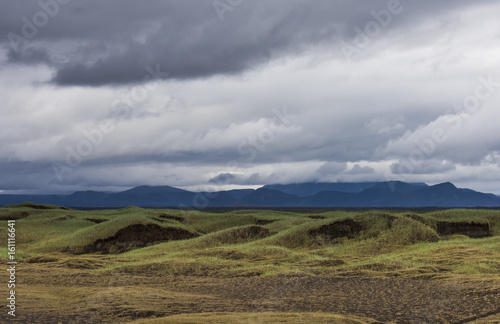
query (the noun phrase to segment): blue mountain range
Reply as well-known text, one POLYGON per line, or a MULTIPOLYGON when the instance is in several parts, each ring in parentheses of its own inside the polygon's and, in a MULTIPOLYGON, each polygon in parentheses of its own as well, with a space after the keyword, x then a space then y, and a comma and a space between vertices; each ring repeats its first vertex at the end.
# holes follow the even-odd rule
POLYGON ((0 195, 0 205, 18 204, 27 201, 40 204, 50 204, 78 208, 116 208, 130 206, 153 207, 188 208, 226 207, 243 208, 329 208, 413 208, 436 207, 444 208, 459 207, 500 207, 500 197, 491 194, 478 192, 470 189, 461 189, 449 182, 430 186, 424 183, 408 183, 396 181, 388 182, 330 183, 304 183, 267 185, 255 190, 248 189, 212 192, 193 192, 169 186, 141 186, 120 192, 79 191, 68 195, 0 195))

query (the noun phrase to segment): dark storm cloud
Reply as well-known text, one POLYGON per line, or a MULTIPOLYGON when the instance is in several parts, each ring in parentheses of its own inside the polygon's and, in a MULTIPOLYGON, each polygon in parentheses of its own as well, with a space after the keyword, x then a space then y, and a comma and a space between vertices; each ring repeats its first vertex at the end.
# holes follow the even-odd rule
POLYGON ((432 159, 424 160, 413 160, 412 158, 408 158, 397 162, 391 165, 391 169, 392 173, 397 174, 441 174, 450 171, 456 170, 456 165, 448 161, 432 159))
POLYGON ((162 78, 183 79, 235 74, 258 67, 272 59, 285 55, 301 53, 307 48, 324 43, 330 44, 343 40, 350 42, 357 34, 356 28, 364 29, 367 23, 375 21, 374 14, 394 8, 395 13, 389 17, 390 23, 387 28, 397 28, 406 24, 410 26, 421 17, 438 16, 445 11, 467 5, 479 5, 468 1, 418 1, 378 0, 362 5, 355 1, 317 1, 313 3, 303 0, 247 1, 226 3, 222 9, 213 5, 218 2, 189 0, 179 1, 89 1, 44 0, 38 1, 1 1, 0 30, 4 36, 3 43, 19 50, 14 54, 11 50, 8 56, 11 63, 23 63, 28 64, 44 62, 56 70, 52 81, 61 85, 98 85, 141 82, 147 74, 145 67, 160 65, 165 74, 162 78), (55 59, 48 59, 46 52, 50 52, 55 59), (13 33, 25 40, 13 38, 13 33))
POLYGON ((45 50, 38 48, 29 47, 21 51, 16 51, 10 48, 7 53, 7 58, 10 63, 21 63, 27 65, 42 64, 46 64, 51 65, 52 61, 49 55, 45 50))
POLYGON ((238 178, 238 176, 230 173, 221 173, 216 176, 208 180, 208 183, 213 184, 217 184, 234 183, 233 181, 238 178))

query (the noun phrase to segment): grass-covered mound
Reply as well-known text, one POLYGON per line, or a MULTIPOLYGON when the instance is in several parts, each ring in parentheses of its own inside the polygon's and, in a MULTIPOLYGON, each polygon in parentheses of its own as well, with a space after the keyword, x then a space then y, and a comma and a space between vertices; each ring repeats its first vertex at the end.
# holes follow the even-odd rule
MULTIPOLYGON (((57 252, 77 254, 119 254, 128 261, 117 267, 127 271, 155 271, 174 274, 193 274, 233 276, 271 275, 288 273, 301 274, 404 273, 480 272, 494 273, 497 266, 499 249, 497 245, 500 232, 500 212, 492 210, 458 210, 411 212, 355 211, 275 211, 241 210, 212 212, 169 210, 149 210, 133 207, 114 210, 84 211, 47 207, 28 203, 0 208, 0 220, 16 219, 18 257, 29 259, 57 252), (449 247, 463 246, 466 255, 457 263, 449 264, 447 255, 449 247)), ((5 223, 0 229, 0 234, 7 235, 5 223)), ((7 248, 3 239, 3 252, 7 248)))
POLYGON ((70 208, 66 207, 53 205, 47 204, 38 204, 30 202, 23 202, 25 203, 4 206, 6 207, 3 208, 23 208, 38 209, 45 210, 49 209, 54 209, 71 210, 70 208))
POLYGON ((270 236, 272 233, 268 228, 257 225, 249 225, 245 226, 242 226, 226 229, 203 235, 203 236, 186 244, 187 247, 200 248, 205 248, 219 246, 223 245, 240 244, 261 239, 270 236))

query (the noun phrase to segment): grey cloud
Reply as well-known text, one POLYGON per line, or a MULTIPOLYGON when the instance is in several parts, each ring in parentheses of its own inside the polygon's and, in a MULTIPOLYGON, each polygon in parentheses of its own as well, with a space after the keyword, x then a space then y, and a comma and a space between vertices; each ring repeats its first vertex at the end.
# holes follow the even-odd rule
POLYGON ((339 162, 331 161, 325 163, 319 168, 318 168, 317 172, 319 175, 319 179, 334 176, 336 176, 346 170, 347 166, 347 163, 343 162, 339 162))
POLYGON ((226 185, 230 184, 235 185, 261 185, 269 183, 278 183, 283 181, 284 174, 275 173, 269 174, 264 174, 256 172, 257 173, 246 174, 240 174, 222 173, 212 178, 208 182, 209 184, 222 185, 226 185))
POLYGON ((355 164, 351 169, 345 172, 347 174, 371 174, 375 173, 375 169, 371 167, 367 166, 362 166, 358 164, 355 164))
POLYGON ((450 171, 456 170, 456 165, 449 161, 433 159, 419 160, 405 159, 395 163, 391 165, 391 169, 392 173, 399 175, 410 174, 441 174, 450 171))
POLYGON ((48 52, 43 49, 38 48, 34 47, 29 47, 19 52, 17 52, 10 47, 7 53, 7 60, 11 63, 18 63, 28 65, 43 64, 52 65, 52 60, 48 52))
MULTIPOLYGON (((147 5, 134 1, 110 1, 73 1, 65 5, 60 5, 56 15, 50 18, 46 26, 42 26, 30 42, 35 44, 37 52, 51 51, 55 57, 64 57, 53 62, 43 61, 57 71, 52 81, 60 85, 87 85, 94 86, 142 82, 145 75, 144 67, 158 65, 169 74, 163 79, 185 79, 209 77, 215 75, 231 75, 257 68, 275 58, 302 53, 317 45, 326 44, 330 46, 341 40, 351 41, 356 35, 355 27, 363 29, 368 22, 375 21, 371 11, 387 10, 388 1, 384 0, 371 1, 369 5, 350 1, 316 1, 313 5, 305 0, 286 0, 244 2, 224 15, 221 22, 211 1, 149 1, 147 5)), ((393 29, 417 21, 421 17, 439 16, 443 11, 473 5, 466 1, 445 1, 437 3, 429 0, 416 3, 399 2, 406 19, 393 16, 388 28, 393 29)), ((24 22, 21 18, 32 20, 32 15, 44 10, 37 2, 2 1, 2 7, 6 8, 0 15, 0 30, 5 34, 15 32, 20 35, 24 22)), ((16 56, 10 55, 11 63, 32 62, 33 55, 22 53, 16 56)), ((46 0, 55 4, 55 0, 46 0)))
POLYGON ((393 118, 389 118, 386 116, 377 116, 364 124, 365 127, 371 132, 376 135, 392 135, 400 133, 407 129, 405 118, 401 116, 398 116, 393 118))
POLYGON ((234 180, 238 178, 238 176, 230 173, 221 173, 216 176, 208 180, 208 183, 213 184, 234 184, 234 180))

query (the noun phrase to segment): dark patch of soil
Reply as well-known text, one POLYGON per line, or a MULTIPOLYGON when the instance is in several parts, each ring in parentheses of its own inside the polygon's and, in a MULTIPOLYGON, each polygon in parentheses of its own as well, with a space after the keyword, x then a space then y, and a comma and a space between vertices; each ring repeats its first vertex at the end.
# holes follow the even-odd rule
POLYGON ((156 224, 134 224, 121 229, 114 236, 104 239, 100 239, 89 245, 84 248, 84 253, 92 253, 96 252, 109 253, 122 253, 134 249, 156 244, 163 242, 175 240, 183 240, 200 236, 198 234, 182 228, 174 227, 163 227, 156 224))
POLYGON ((466 283, 452 281, 448 282, 433 280, 405 279, 348 278, 336 279, 325 277, 292 277, 284 276, 271 278, 241 278, 224 280, 224 284, 189 288, 189 290, 210 295, 214 295, 232 301, 232 305, 240 305, 250 311, 323 312, 363 316, 375 319, 385 323, 464 323, 474 319, 500 312, 500 289, 492 288, 486 283, 466 283))
POLYGON ((436 230, 439 235, 452 235, 456 234, 465 235, 471 238, 480 238, 492 236, 490 227, 488 223, 471 221, 460 221, 454 222, 442 221, 438 221, 436 226, 436 230))
POLYGON ((278 221, 278 219, 256 219, 255 222, 256 225, 265 225, 278 221))
POLYGON ((329 223, 316 228, 309 231, 309 235, 316 236, 323 236, 327 238, 327 240, 332 240, 345 237, 350 238, 354 238, 363 228, 362 224, 350 218, 346 219, 340 220, 329 223))
POLYGON ((158 217, 162 219, 167 219, 174 220, 180 222, 184 222, 185 220, 185 218, 178 216, 171 215, 165 214, 159 214, 158 217))
POLYGON ((102 223, 103 222, 108 221, 108 219, 96 218, 85 218, 85 220, 98 224, 102 223))
POLYGON ((0 220, 16 220, 28 217, 30 215, 29 212, 23 211, 13 211, 3 214, 0 215, 0 220))
POLYGON ((118 309, 115 314, 113 314, 115 317, 128 318, 136 319, 152 317, 156 317, 165 316, 165 312, 160 311, 142 310, 122 309, 118 309))
POLYGON ((308 218, 313 219, 326 219, 326 218, 325 216, 317 215, 311 215, 307 216, 308 218))

